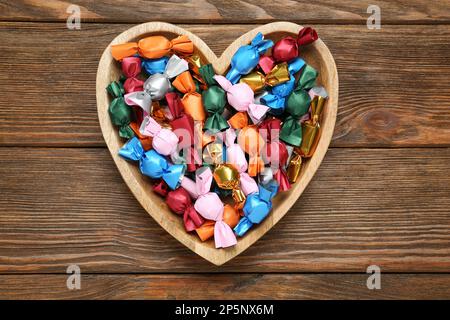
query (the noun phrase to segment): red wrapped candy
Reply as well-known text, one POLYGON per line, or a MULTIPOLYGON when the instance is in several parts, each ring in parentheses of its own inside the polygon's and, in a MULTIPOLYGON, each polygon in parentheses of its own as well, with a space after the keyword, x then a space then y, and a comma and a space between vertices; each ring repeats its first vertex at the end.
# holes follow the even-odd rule
POLYGON ((124 75, 127 79, 125 81, 123 86, 126 93, 129 93, 139 91, 143 91, 143 86, 144 82, 136 77, 141 73, 141 58, 132 56, 134 57, 127 57, 122 60, 122 71, 124 75))
POLYGON ((169 192, 166 198, 166 202, 170 209, 177 214, 183 215, 183 219, 185 228, 187 232, 193 231, 204 223, 204 219, 200 216, 193 206, 190 195, 184 188, 181 187, 177 189, 169 192))

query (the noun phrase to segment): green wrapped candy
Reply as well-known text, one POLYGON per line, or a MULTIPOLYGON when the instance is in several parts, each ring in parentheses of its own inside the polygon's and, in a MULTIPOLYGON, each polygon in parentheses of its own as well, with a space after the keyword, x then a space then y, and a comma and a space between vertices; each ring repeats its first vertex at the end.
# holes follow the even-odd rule
POLYGON ((280 132, 280 139, 289 144, 296 146, 300 146, 302 142, 302 130, 301 125, 299 122, 300 118, 306 114, 309 110, 311 102, 311 99, 309 95, 308 90, 315 86, 318 73, 315 69, 308 65, 306 65, 298 81, 297 86, 287 99, 285 111, 288 115, 284 122, 280 132))
POLYGON ((225 92, 222 88, 218 86, 216 82, 213 78, 215 74, 211 64, 206 64, 199 69, 200 75, 201 73, 203 79, 208 86, 208 89, 202 92, 202 101, 206 111, 208 112, 209 116, 205 121, 204 129, 214 132, 221 131, 229 128, 229 125, 225 118, 222 115, 227 101, 225 92))
POLYGON ((134 111, 131 107, 126 104, 123 96, 125 91, 121 82, 114 81, 106 88, 109 94, 114 98, 110 105, 108 110, 111 120, 113 124, 119 127, 119 136, 126 139, 131 139, 134 135, 134 133, 130 126, 130 123, 134 115, 134 111))

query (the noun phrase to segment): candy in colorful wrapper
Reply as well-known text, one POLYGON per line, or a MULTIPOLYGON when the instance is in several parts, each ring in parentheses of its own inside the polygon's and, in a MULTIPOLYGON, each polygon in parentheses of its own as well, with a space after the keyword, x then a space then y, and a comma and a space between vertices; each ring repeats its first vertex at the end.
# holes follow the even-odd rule
POLYGON ((194 207, 200 215, 206 219, 215 221, 214 230, 214 239, 216 248, 223 248, 235 245, 237 242, 236 238, 230 226, 223 221, 224 205, 219 197, 216 193, 210 191, 213 179, 213 175, 209 167, 202 167, 196 171, 196 180, 193 185, 193 181, 185 177, 181 183, 182 187, 186 189, 190 195, 197 199, 195 202, 194 207))
POLYGON ((302 28, 297 37, 284 37, 275 44, 258 33, 250 44, 240 47, 232 57, 231 66, 226 77, 216 75, 211 64, 203 65, 200 56, 187 36, 180 36, 171 41, 162 36, 149 36, 137 42, 111 46, 113 57, 121 62, 123 77, 106 88, 113 98, 109 108, 112 123, 119 127, 119 135, 129 139, 119 152, 123 158, 139 162, 141 173, 155 180, 152 191, 166 198, 169 209, 182 216, 187 233, 195 230, 202 242, 214 236, 216 248, 229 247, 237 243, 236 236, 242 236, 255 224, 259 224, 272 210, 272 198, 280 191, 288 190, 299 178, 303 160, 313 155, 320 138, 320 119, 327 96, 323 87, 315 87, 318 73, 297 56, 301 47, 317 40, 317 33, 312 28, 302 28), (220 198, 234 198, 235 205, 224 204, 220 198), (142 73, 149 76, 145 82, 140 78, 142 73), (302 70, 297 83, 295 74, 302 70), (195 182, 190 178, 195 171, 195 182), (271 46, 270 54, 264 55, 271 46))
POLYGON ((125 92, 128 93, 138 91, 143 91, 143 87, 144 81, 136 78, 141 72, 141 59, 138 57, 127 57, 122 60, 121 66, 123 75, 127 78, 123 85, 125 92))
POLYGON ((260 57, 258 64, 259 69, 261 69, 262 70, 264 74, 268 74, 275 66, 275 60, 270 56, 264 55, 260 57))
POLYGON ((283 83, 289 81, 290 77, 290 73, 288 69, 288 64, 285 62, 273 66, 275 67, 265 75, 258 71, 254 71, 242 77, 240 80, 241 83, 245 83, 255 92, 262 90, 266 86, 272 87, 283 83))
POLYGON ((266 119, 259 124, 258 130, 261 136, 266 142, 266 148, 262 151, 264 151, 262 155, 265 160, 265 163, 278 162, 278 158, 276 158, 277 151, 275 151, 274 158, 272 159, 271 147, 271 143, 279 141, 279 135, 281 127, 281 120, 275 117, 271 117, 266 119))
POLYGON ((193 44, 187 35, 177 36, 174 40, 169 40, 163 36, 151 36, 144 38, 137 42, 133 42, 111 46, 111 52, 114 59, 121 60, 126 57, 133 56, 137 54, 144 58, 153 59, 160 58, 172 52, 183 54, 192 54, 194 49, 193 44))
POLYGON ((194 121, 190 115, 185 114, 181 100, 177 93, 171 92, 166 94, 166 99, 171 117, 170 126, 178 138, 178 145, 177 149, 180 150, 182 154, 177 152, 171 153, 171 158, 174 163, 185 163, 187 166, 187 171, 192 172, 196 170, 201 163, 200 154, 194 144, 194 136, 195 128, 194 121))
POLYGON ((260 184, 265 187, 267 185, 272 181, 274 180, 274 176, 273 171, 271 167, 266 167, 259 173, 258 178, 259 184, 260 184))
POLYGON ((174 132, 169 129, 162 127, 156 120, 149 116, 144 118, 140 130, 144 136, 149 136, 153 138, 152 143, 153 148, 159 153, 165 156, 173 154, 177 150, 178 140, 177 136, 174 132))
POLYGON ((189 147, 194 143, 194 120, 190 115, 185 113, 182 102, 180 98, 176 92, 170 92, 165 96, 170 114, 171 114, 171 119, 170 124, 174 133, 177 135, 180 148, 184 148, 189 147))
POLYGON ((322 87, 316 87, 310 90, 310 96, 313 96, 311 103, 311 119, 305 121, 302 125, 302 133, 303 139, 300 147, 297 151, 302 157, 307 158, 311 157, 314 153, 318 143, 320 136, 320 118, 323 111, 324 106, 328 96, 324 88, 322 87))
POLYGON ((189 232, 193 231, 204 223, 204 220, 197 212, 194 207, 189 194, 184 188, 180 187, 178 189, 168 192, 166 199, 166 203, 172 211, 179 215, 183 215, 183 219, 185 230, 189 232))
POLYGON ((153 186, 153 191, 161 196, 165 198, 170 190, 169 186, 162 179, 153 186))
POLYGON ((321 86, 317 86, 312 88, 309 92, 309 94, 311 98, 311 119, 314 123, 319 122, 322 114, 325 103, 328 98, 328 93, 327 93, 325 88, 321 86))
POLYGON ((248 164, 244 152, 239 144, 235 143, 236 137, 236 133, 234 129, 230 128, 224 132, 224 139, 226 146, 226 163, 231 165, 236 168, 239 174, 240 188, 245 195, 255 192, 258 188, 256 183, 254 179, 250 177, 247 172, 248 168, 248 164))
POLYGON ((200 68, 200 72, 204 80, 208 86, 208 89, 202 92, 202 100, 204 107, 208 113, 208 117, 205 122, 204 129, 214 132, 221 131, 227 129, 229 126, 226 120, 222 115, 227 101, 225 92, 222 88, 218 86, 216 81, 214 78, 215 74, 213 68, 211 64, 207 64, 200 68))
POLYGON ((122 83, 115 81, 108 85, 107 90, 109 94, 113 97, 113 99, 109 106, 108 111, 111 121, 114 125, 119 127, 119 135, 120 137, 128 139, 134 136, 133 131, 130 126, 130 123, 133 118, 133 109, 126 104, 123 96, 125 91, 124 90, 122 83))
POLYGON ((265 146, 265 142, 259 133, 256 125, 250 125, 240 130, 238 137, 238 144, 249 156, 248 174, 252 177, 258 176, 256 175, 263 170, 264 166, 264 162, 261 157, 261 152, 265 146))
POLYGON ((232 196, 235 202, 235 208, 242 209, 246 198, 243 192, 240 187, 240 175, 237 169, 233 165, 227 164, 220 164, 215 167, 213 176, 219 188, 228 190, 232 190, 232 196))
POLYGON ((289 162, 287 169, 287 176, 290 183, 296 183, 300 175, 300 173, 302 165, 302 157, 294 150, 290 159, 289 162))
POLYGON ((314 86, 318 74, 317 71, 307 64, 303 70, 296 87, 292 93, 288 97, 285 110, 289 115, 284 121, 280 135, 280 139, 287 143, 296 146, 300 146, 302 142, 302 130, 300 120, 309 110, 311 99, 307 91, 314 86))
POLYGON ((315 30, 309 27, 303 27, 299 32, 296 40, 294 37, 288 36, 283 38, 276 42, 272 49, 272 57, 275 62, 287 62, 299 56, 299 47, 310 44, 319 38, 315 30))
POLYGON ((125 100, 128 105, 135 105, 139 106, 148 113, 150 113, 151 100, 159 100, 163 99, 165 95, 171 88, 170 79, 175 77, 188 69, 188 63, 184 60, 175 55, 172 55, 167 64, 164 73, 159 73, 151 75, 145 82, 143 86, 144 90, 127 94, 125 96, 125 100))
POLYGON ((243 208, 244 216, 239 222, 237 226, 233 229, 238 236, 242 237, 254 224, 258 224, 267 217, 272 208, 272 198, 277 194, 278 190, 278 186, 276 182, 272 181, 265 187, 259 185, 259 192, 256 192, 249 195, 243 208))
POLYGON ((297 57, 298 57, 299 53, 298 46, 297 42, 295 38, 290 36, 288 36, 281 39, 275 43, 272 49, 272 56, 275 62, 280 62, 282 61, 287 62, 297 57))
POLYGON ((241 76, 250 73, 252 69, 256 67, 259 61, 260 55, 264 54, 267 50, 273 46, 273 42, 270 40, 264 40, 263 34, 259 32, 252 41, 251 44, 247 45, 241 46, 233 56, 231 60, 231 69, 227 72, 226 78, 234 84, 238 82, 241 76))
POLYGON ((196 86, 194 81, 189 71, 185 71, 178 76, 173 82, 172 85, 179 91, 184 94, 183 98, 181 100, 184 107, 184 111, 192 117, 196 121, 204 121, 206 117, 205 112, 202 101, 202 96, 196 90, 196 86))
POLYGON ((272 88, 270 93, 266 94, 261 97, 261 102, 265 104, 271 108, 271 113, 278 115, 284 112, 286 102, 286 98, 291 94, 294 89, 295 85, 295 74, 303 68, 305 64, 304 60, 297 58, 288 63, 288 68, 290 75, 290 80, 282 84, 277 85, 272 88))
POLYGON ((140 126, 138 126, 137 122, 131 122, 130 125, 130 127, 133 131, 136 136, 140 141, 143 147, 144 151, 147 151, 152 149, 153 148, 152 143, 152 137, 142 135, 140 131, 140 126))
POLYGON ((171 189, 175 189, 179 186, 185 171, 185 166, 180 164, 170 164, 166 158, 154 150, 153 149, 145 152, 142 145, 137 137, 134 137, 126 143, 119 151, 119 155, 128 160, 139 161, 140 170, 142 174, 154 179, 163 179, 171 189))
POLYGON ((205 146, 203 153, 203 160, 204 164, 209 165, 218 165, 224 163, 226 158, 225 157, 225 151, 222 143, 220 142, 213 142, 205 146))
POLYGON ((229 125, 234 129, 241 129, 247 126, 248 124, 248 117, 246 112, 238 112, 235 114, 229 119, 228 120, 229 125))
POLYGON ((169 60, 170 59, 166 56, 163 57, 155 59, 142 59, 142 63, 141 64, 142 66, 149 75, 161 73, 164 73, 167 64, 169 60))
MULTIPOLYGON (((278 167, 274 168, 274 180, 276 180, 279 186, 279 191, 286 191, 290 189, 291 185, 289 181, 288 176, 284 168, 287 164, 289 157, 289 155, 285 144, 280 141, 271 141, 271 148, 272 160, 275 154, 278 160, 276 162, 278 167)), ((275 163, 275 162, 271 161, 271 165, 273 168, 275 163)))
MULTIPOLYGON (((200 56, 199 55, 194 53, 192 55, 185 57, 185 60, 188 61, 190 71, 193 73, 193 77, 197 80, 200 88, 197 88, 202 90, 206 89, 206 85, 205 82, 202 77, 199 70, 203 64, 200 56)), ((197 92, 199 92, 198 89, 197 92)))
POLYGON ((298 46, 302 46, 311 44, 312 43, 318 39, 318 35, 315 29, 314 29, 310 27, 303 27, 299 32, 297 36, 297 42, 298 46))
POLYGON ((254 93, 250 87, 245 83, 241 83, 233 84, 223 76, 215 75, 214 78, 219 85, 226 91, 227 95, 227 100, 230 105, 235 109, 240 112, 247 112, 249 116, 254 123, 259 123, 265 115, 269 109, 267 106, 263 105, 254 104, 254 93))
MULTIPOLYGON (((232 228, 236 226, 239 221, 241 217, 238 210, 228 204, 224 204, 223 221, 232 228)), ((202 225, 196 229, 196 231, 201 241, 205 241, 209 239, 214 236, 215 221, 208 220, 202 225)))
POLYGON ((273 171, 273 177, 278 183, 279 187, 279 191, 288 191, 291 187, 284 168, 287 164, 289 158, 289 154, 285 144, 279 140, 279 134, 281 126, 281 120, 277 118, 270 118, 272 119, 267 119, 260 124, 259 131, 261 136, 266 138, 265 158, 267 163, 269 163, 273 171))
POLYGON ((194 136, 195 140, 194 145, 198 147, 200 149, 211 143, 215 141, 215 135, 207 131, 203 131, 204 129, 204 124, 200 121, 196 121, 194 122, 195 132, 196 133, 194 136))

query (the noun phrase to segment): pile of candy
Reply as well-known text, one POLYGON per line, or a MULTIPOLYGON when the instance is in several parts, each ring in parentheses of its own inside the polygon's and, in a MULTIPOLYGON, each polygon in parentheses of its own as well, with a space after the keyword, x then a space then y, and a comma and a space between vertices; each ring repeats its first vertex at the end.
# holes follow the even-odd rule
POLYGON ((138 162, 141 173, 152 179, 154 191, 164 197, 169 208, 182 217, 187 232, 196 232, 202 241, 214 237, 216 248, 232 247, 252 226, 261 222, 271 212, 273 196, 289 189, 298 179, 303 159, 313 155, 320 136, 320 118, 327 96, 325 89, 316 85, 317 71, 299 57, 299 51, 317 39, 317 33, 312 28, 302 28, 296 38, 288 36, 274 43, 258 33, 251 43, 240 47, 231 59, 231 66, 226 76, 216 75, 211 64, 205 64, 187 36, 183 35, 170 40, 162 36, 150 36, 135 42, 111 46, 112 56, 121 63, 123 77, 106 87, 113 99, 108 109, 112 123, 118 127, 120 137, 128 140, 119 153, 125 159, 138 162))

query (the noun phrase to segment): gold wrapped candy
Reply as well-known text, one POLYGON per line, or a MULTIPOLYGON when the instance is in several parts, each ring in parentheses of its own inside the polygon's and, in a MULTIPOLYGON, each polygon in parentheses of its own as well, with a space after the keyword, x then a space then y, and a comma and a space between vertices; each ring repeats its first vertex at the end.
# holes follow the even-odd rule
POLYGON ((193 73, 193 77, 199 82, 202 89, 205 89, 206 87, 205 83, 203 79, 200 74, 199 70, 203 63, 200 56, 196 53, 189 56, 183 58, 188 62, 189 68, 193 73))
POLYGON ((213 176, 218 186, 223 189, 232 190, 232 195, 234 200, 236 204, 236 209, 242 209, 244 205, 246 198, 243 192, 240 188, 240 176, 238 170, 233 166, 229 164, 221 164, 216 166, 213 176))
POLYGON ((288 63, 284 62, 277 65, 266 75, 264 75, 260 72, 254 71, 240 78, 240 82, 245 83, 255 92, 262 90, 266 85, 274 87, 273 86, 289 81, 290 75, 288 68, 288 63))
POLYGON ((291 183, 296 183, 300 174, 301 169, 302 165, 302 157, 294 150, 291 158, 288 165, 286 173, 289 181, 291 183))
POLYGON ((209 144, 204 148, 203 153, 203 160, 206 164, 217 165, 223 163, 223 143, 218 143, 214 142, 209 144))
POLYGON ((323 111, 325 103, 327 98, 326 94, 322 95, 317 95, 312 99, 311 104, 311 118, 302 124, 302 142, 300 147, 295 150, 303 157, 307 158, 311 157, 314 153, 318 144, 321 135, 320 122, 321 115, 323 111))
POLYGON ((314 124, 320 121, 321 115, 323 111, 325 103, 327 99, 326 93, 322 96, 318 95, 314 96, 314 97, 311 102, 311 118, 314 124))

